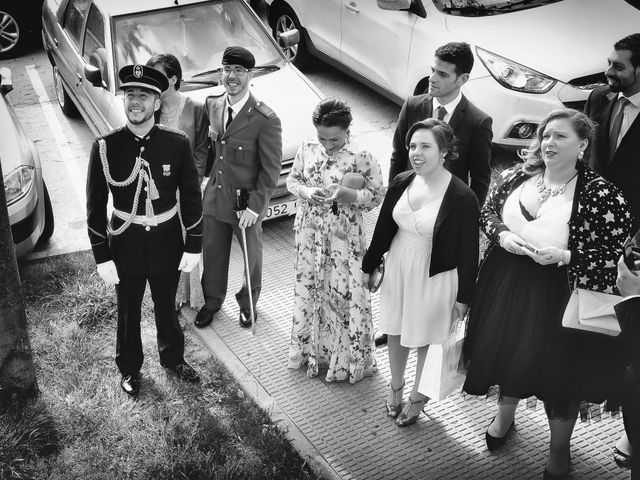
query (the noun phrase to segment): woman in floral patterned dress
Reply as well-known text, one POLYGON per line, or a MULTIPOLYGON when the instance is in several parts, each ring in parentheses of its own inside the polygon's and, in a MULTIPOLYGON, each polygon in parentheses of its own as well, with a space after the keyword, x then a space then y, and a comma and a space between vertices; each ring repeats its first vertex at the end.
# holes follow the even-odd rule
POLYGON ((317 106, 311 118, 317 130, 317 138, 309 138, 299 147, 286 187, 299 199, 294 227, 295 235, 295 283, 293 321, 288 363, 289 368, 296 369, 306 364, 308 378, 317 377, 319 366, 328 366, 326 381, 348 381, 354 383, 377 371, 369 291, 365 288, 361 266, 366 247, 362 214, 380 204, 384 195, 381 167, 369 152, 359 149, 349 140, 349 128, 352 118, 348 105, 339 99, 325 99, 317 106))

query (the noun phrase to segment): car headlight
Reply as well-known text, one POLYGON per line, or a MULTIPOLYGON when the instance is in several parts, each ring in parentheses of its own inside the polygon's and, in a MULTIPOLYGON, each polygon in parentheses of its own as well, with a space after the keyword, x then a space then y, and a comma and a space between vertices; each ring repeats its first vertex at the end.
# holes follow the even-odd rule
POLYGON ((32 186, 35 174, 35 169, 31 166, 20 166, 5 176, 4 177, 4 186, 7 206, 13 204, 26 195, 32 186))
POLYGON ((541 73, 476 46, 476 53, 491 74, 500 84, 509 89, 526 93, 543 94, 549 91, 558 81, 541 73))

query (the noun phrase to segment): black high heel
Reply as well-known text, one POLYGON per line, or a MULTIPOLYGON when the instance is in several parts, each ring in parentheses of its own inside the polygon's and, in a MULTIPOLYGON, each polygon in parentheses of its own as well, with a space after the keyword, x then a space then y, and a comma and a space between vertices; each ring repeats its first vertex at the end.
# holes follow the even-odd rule
POLYGON ((613 449, 613 456, 614 460, 618 467, 623 469, 630 470, 631 466, 632 455, 624 453, 615 446, 613 449))
MULTIPOLYGON (((490 435, 488 431, 489 427, 488 426, 485 434, 485 439, 487 447, 489 451, 493 451, 501 447, 506 443, 509 432, 514 428, 515 420, 513 420, 507 431, 504 436, 500 437, 495 437, 490 435)), ((489 426, 492 424, 495 419, 495 416, 490 423, 489 426)))

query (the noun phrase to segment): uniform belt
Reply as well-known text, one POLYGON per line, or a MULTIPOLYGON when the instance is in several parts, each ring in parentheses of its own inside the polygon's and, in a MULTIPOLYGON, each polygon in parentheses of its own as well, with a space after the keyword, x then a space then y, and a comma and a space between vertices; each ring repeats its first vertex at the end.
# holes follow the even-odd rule
MULTIPOLYGON (((149 223, 149 219, 144 215, 131 215, 131 213, 125 212, 114 208, 113 214, 117 217, 125 221, 131 219, 131 223, 132 223, 144 226, 153 225, 149 223)), ((178 210, 177 204, 172 207, 172 208, 164 212, 155 215, 156 224, 160 224, 169 220, 173 218, 177 214, 178 210)))

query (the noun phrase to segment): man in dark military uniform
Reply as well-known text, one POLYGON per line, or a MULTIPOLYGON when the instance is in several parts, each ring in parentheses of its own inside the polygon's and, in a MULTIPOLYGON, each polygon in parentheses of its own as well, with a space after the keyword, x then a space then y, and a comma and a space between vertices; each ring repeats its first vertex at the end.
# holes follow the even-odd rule
MULTIPOLYGON (((241 47, 229 47, 224 51, 222 81, 227 94, 219 97, 207 97, 206 104, 210 122, 210 131, 214 160, 210 178, 205 188, 203 201, 204 221, 203 253, 204 267, 202 282, 205 304, 196 316, 195 325, 201 328, 210 324, 214 315, 222 306, 227 292, 229 257, 232 238, 234 232, 242 246, 241 230, 245 228, 254 313, 261 289, 262 263, 262 220, 266 212, 270 198, 276 187, 281 168, 282 144, 280 120, 272 110, 253 96, 249 90, 252 69, 255 65, 255 59, 249 51, 241 47), (248 196, 247 207, 236 212, 236 199, 238 192, 246 192, 248 196)), ((240 326, 251 327, 251 321, 249 293, 246 280, 236 296, 240 309, 240 326)))
POLYGON ((155 124, 154 113, 160 106, 160 93, 168 87, 168 80, 162 72, 143 65, 128 65, 119 71, 127 122, 125 126, 95 140, 91 150, 87 182, 87 219, 89 236, 99 275, 108 284, 116 284, 118 312, 116 363, 122 375, 121 386, 128 395, 135 397, 139 391, 139 379, 143 358, 140 328, 142 298, 148 281, 153 299, 160 361, 163 366, 173 371, 183 380, 197 382, 200 376, 184 361, 184 337, 174 306, 180 271, 189 271, 197 265, 202 239, 202 218, 201 195, 189 141, 184 133, 155 124), (110 223, 107 218, 107 204, 109 191, 112 195, 114 211, 110 223), (186 230, 186 240, 183 239, 178 207, 186 230), (179 207, 176 200, 177 190, 180 201, 179 207))

